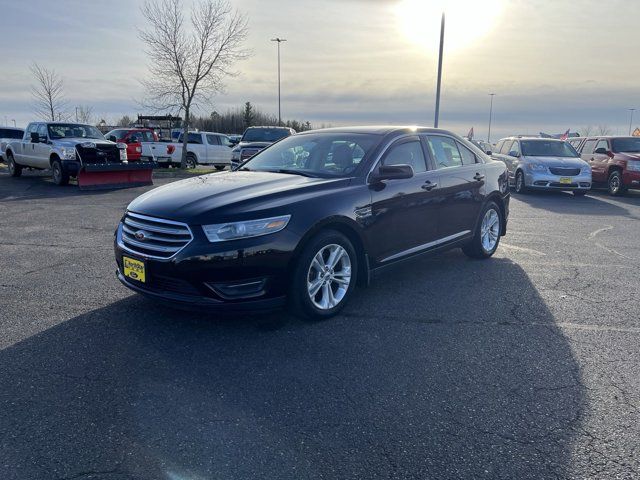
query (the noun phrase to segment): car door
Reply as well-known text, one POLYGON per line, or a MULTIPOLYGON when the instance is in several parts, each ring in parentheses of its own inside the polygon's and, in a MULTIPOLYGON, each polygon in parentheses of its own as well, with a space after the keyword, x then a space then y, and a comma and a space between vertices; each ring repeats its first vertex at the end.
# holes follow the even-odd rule
POLYGON ((221 145, 220 135, 208 134, 206 135, 207 145, 207 156, 209 161, 216 164, 224 162, 223 158, 223 148, 226 148, 221 145))
POLYGON ((221 147, 220 154, 221 163, 225 163, 226 164, 230 163, 232 156, 232 149, 234 145, 231 141, 228 136, 224 135, 218 135, 221 147))
POLYGON ((394 165, 407 164, 412 166, 415 175, 411 179, 386 180, 370 184, 372 201, 371 206, 371 215, 372 221, 368 228, 370 236, 374 239, 370 252, 372 260, 376 263, 383 263, 401 258, 412 253, 429 248, 430 244, 437 240, 438 230, 437 220, 438 204, 438 172, 429 169, 423 144, 417 135, 398 139, 387 149, 379 163, 374 169, 374 174, 381 165, 394 165))
POLYGON ((50 160, 51 148, 48 139, 47 125, 43 123, 39 123, 36 130, 39 137, 39 142, 33 145, 34 159, 33 161, 34 165, 40 168, 50 168, 50 160))
POLYGON ((35 166, 33 163, 35 156, 35 144, 31 140, 31 134, 37 132, 37 123, 32 123, 28 125, 22 140, 20 144, 20 150, 15 157, 15 161, 20 164, 26 166, 35 166))
POLYGON ((441 241, 448 241, 470 234, 473 230, 485 197, 485 165, 472 151, 452 137, 444 135, 430 135, 426 137, 429 153, 439 174, 439 182, 438 193, 441 199, 439 210, 439 225, 438 236, 441 241))
POLYGON ((603 182, 607 181, 607 174, 610 158, 608 154, 611 150, 607 140, 605 139, 599 139, 595 145, 589 161, 592 169, 592 179, 596 182, 603 182))

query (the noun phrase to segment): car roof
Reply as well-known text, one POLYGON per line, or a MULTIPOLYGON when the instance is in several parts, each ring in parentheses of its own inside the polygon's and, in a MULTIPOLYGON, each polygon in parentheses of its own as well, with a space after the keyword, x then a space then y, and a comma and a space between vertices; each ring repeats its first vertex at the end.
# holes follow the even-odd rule
POLYGON ((450 135, 458 137, 459 136, 447 130, 443 129, 429 127, 415 126, 395 126, 382 125, 378 126, 358 126, 336 127, 306 131, 299 134, 318 133, 356 133, 380 135, 386 135, 395 133, 399 134, 406 133, 438 133, 450 135))
POLYGON ((4 126, 0 126, 0 129, 7 130, 13 130, 20 131, 24 131, 24 129, 20 127, 14 127, 4 126))

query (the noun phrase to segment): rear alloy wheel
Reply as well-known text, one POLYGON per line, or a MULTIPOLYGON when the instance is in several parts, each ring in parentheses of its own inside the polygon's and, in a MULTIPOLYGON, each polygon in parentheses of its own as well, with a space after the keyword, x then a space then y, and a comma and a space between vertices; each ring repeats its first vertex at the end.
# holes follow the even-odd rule
POLYGON ((12 153, 7 153, 7 157, 8 171, 10 176, 13 177, 17 177, 21 176, 22 172, 22 166, 16 163, 15 161, 12 153))
POLYGON ((515 189, 516 193, 521 194, 526 193, 527 189, 526 187, 524 175, 522 171, 518 170, 516 173, 515 184, 515 189))
POLYGON ((618 196, 622 195, 627 191, 623 183, 621 171, 617 170, 613 170, 609 176, 608 181, 608 191, 610 195, 614 196, 618 196))
POLYGON ((67 185, 69 182, 69 173, 65 172, 59 159, 54 159, 51 164, 53 181, 56 185, 61 186, 67 185))
POLYGON ((471 258, 485 259, 490 257, 494 254, 498 247, 502 230, 502 217, 501 210, 495 202, 489 202, 482 212, 481 220, 476 228, 476 231, 472 240, 469 244, 462 248, 464 253, 471 258))
POLYGON ((347 237, 337 231, 324 231, 311 241, 304 249, 297 263, 290 294, 294 310, 299 314, 307 318, 318 320, 329 318, 337 314, 347 302, 355 287, 357 278, 357 256, 353 246, 347 237))
POLYGON ((197 158, 192 154, 187 154, 186 161, 186 168, 188 169, 192 169, 196 168, 197 164, 197 158))

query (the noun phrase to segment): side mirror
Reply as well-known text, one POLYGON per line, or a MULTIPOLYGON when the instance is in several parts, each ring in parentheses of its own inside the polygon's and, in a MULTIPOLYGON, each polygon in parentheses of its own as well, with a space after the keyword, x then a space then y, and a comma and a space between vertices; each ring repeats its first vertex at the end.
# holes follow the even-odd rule
POLYGON ((36 132, 31 132, 30 135, 30 139, 32 143, 40 143, 40 137, 38 133, 36 132))
POLYGON ((606 148, 602 147, 598 148, 594 151, 594 154, 601 154, 605 155, 608 154, 608 150, 606 148))
POLYGON ((514 157, 518 158, 519 156, 520 158, 520 153, 516 151, 512 151, 514 150, 510 151, 508 155, 514 157))
POLYGON ((389 180, 408 179, 413 177, 414 173, 413 168, 409 165, 403 164, 398 165, 389 165, 387 166, 383 165, 379 167, 377 173, 372 174, 371 180, 374 182, 379 182, 385 180, 389 180))
POLYGON ((108 138, 108 140, 112 142, 117 143, 117 139, 115 135, 110 135, 108 138))
POLYGON ((484 152, 488 155, 492 155, 492 151, 491 150, 487 150, 484 152))

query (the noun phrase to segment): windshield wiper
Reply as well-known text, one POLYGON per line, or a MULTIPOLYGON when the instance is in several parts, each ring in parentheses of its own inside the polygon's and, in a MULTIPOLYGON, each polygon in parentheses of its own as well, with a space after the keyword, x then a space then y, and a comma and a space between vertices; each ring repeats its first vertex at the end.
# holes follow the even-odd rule
POLYGON ((291 174, 303 176, 313 178, 317 178, 317 176, 307 172, 295 169, 278 169, 276 170, 267 170, 270 172, 276 173, 291 174))

